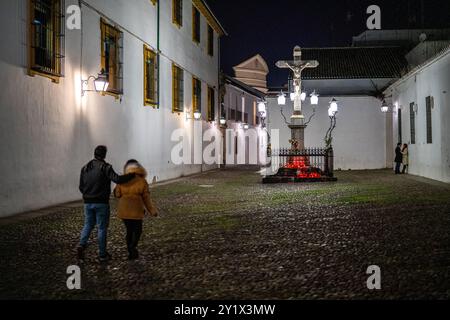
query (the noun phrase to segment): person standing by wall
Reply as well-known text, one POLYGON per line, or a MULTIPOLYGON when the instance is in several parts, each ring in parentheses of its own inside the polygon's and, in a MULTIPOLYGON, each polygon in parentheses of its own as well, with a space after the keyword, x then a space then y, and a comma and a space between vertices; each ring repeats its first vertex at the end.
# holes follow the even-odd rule
POLYGON ((408 168, 409 162, 408 145, 406 144, 404 144, 401 153, 402 151, 402 160, 403 168, 402 173, 405 174, 408 168))
POLYGON ((403 154, 402 156, 401 145, 403 144, 399 143, 398 143, 396 148, 395 151, 395 160, 394 160, 396 164, 395 167, 395 174, 401 174, 400 169, 402 162, 403 154))
POLYGON ((80 243, 77 249, 78 260, 84 260, 84 253, 87 246, 90 235, 95 226, 98 225, 98 234, 99 260, 104 263, 112 257, 107 251, 107 229, 109 224, 110 212, 109 200, 111 192, 111 181, 117 184, 125 183, 131 180, 135 177, 135 173, 120 176, 114 171, 111 165, 105 162, 107 151, 107 146, 97 146, 94 153, 94 159, 92 160, 82 168, 80 176, 79 190, 83 195, 85 219, 84 226, 81 235, 80 243))

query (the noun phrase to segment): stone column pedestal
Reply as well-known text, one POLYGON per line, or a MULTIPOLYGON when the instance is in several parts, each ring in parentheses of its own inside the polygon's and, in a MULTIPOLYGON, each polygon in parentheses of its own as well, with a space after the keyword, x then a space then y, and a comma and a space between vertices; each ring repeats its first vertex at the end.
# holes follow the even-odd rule
POLYGON ((305 141, 304 132, 306 127, 307 127, 304 123, 304 116, 300 114, 295 114, 294 112, 294 114, 291 118, 291 124, 288 126, 291 130, 291 139, 297 141, 298 141, 298 143, 297 148, 301 150, 305 149, 305 141))

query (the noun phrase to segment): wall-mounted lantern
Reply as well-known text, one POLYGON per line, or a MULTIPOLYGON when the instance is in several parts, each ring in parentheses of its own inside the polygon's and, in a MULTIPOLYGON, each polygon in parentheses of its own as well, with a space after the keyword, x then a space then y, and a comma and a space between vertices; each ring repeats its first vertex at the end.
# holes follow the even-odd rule
POLYGON ((82 82, 82 96, 84 96, 86 91, 87 92, 91 92, 95 91, 96 92, 103 93, 107 91, 109 85, 108 74, 105 73, 104 69, 102 69, 100 73, 99 73, 97 77, 93 76, 89 76, 87 80, 81 80, 82 82), (90 79, 94 79, 94 86, 95 90, 90 90, 84 88, 88 86, 89 80, 92 80, 90 79))
POLYGON ((189 111, 186 112, 186 120, 190 120, 192 119, 197 120, 195 121, 201 120, 202 115, 200 111, 198 110, 197 110, 192 113, 193 116, 191 116, 191 112, 189 111))
POLYGON ((383 113, 387 113, 389 111, 389 107, 385 100, 384 99, 381 107, 381 112, 383 113))

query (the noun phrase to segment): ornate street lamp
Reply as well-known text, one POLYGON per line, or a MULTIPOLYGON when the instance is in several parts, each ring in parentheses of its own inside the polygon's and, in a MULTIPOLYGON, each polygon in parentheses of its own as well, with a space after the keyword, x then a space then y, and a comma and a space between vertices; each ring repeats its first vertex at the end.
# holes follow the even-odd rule
POLYGON ((263 114, 265 115, 266 111, 266 104, 263 102, 259 102, 258 105, 258 113, 263 114))
POLYGON ((265 127, 265 122, 264 122, 266 118, 267 114, 266 107, 266 103, 263 101, 262 101, 258 103, 258 115, 260 116, 261 120, 261 127, 265 127))
POLYGON ((330 102, 329 106, 328 113, 330 117, 335 117, 338 112, 338 102, 334 97, 330 102))
POLYGON ((278 105, 285 105, 286 103, 286 98, 284 93, 283 92, 282 90, 281 92, 278 96, 278 105))
POLYGON ((330 126, 327 132, 324 141, 325 139, 326 148, 330 150, 332 150, 332 142, 333 138, 332 137, 332 133, 336 126, 336 116, 338 112, 338 102, 334 97, 330 102, 328 112, 328 114, 330 118, 330 126))
POLYGON ((306 92, 302 92, 300 96, 301 100, 301 101, 305 101, 306 99, 307 93, 306 92))
POLYGON ((318 93, 317 95, 315 89, 311 95, 310 94, 311 99, 310 97, 311 101, 311 105, 318 105, 318 100, 319 100, 318 96, 319 98, 318 93))

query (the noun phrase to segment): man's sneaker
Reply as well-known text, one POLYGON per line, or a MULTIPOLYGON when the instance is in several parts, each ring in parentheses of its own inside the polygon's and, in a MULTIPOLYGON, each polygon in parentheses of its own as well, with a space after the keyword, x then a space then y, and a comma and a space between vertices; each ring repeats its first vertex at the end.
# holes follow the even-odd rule
POLYGON ((85 247, 80 245, 80 246, 77 247, 77 256, 78 260, 84 260, 85 258, 85 247))
POLYGON ((103 256, 99 256, 99 258, 98 258, 100 262, 107 262, 113 257, 108 253, 107 253, 103 256))

